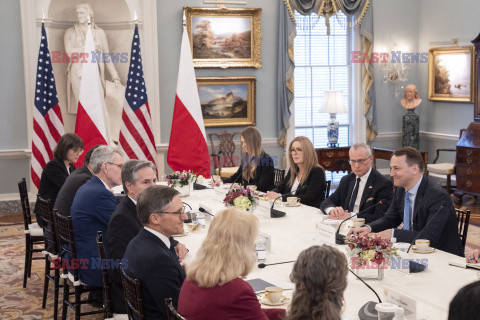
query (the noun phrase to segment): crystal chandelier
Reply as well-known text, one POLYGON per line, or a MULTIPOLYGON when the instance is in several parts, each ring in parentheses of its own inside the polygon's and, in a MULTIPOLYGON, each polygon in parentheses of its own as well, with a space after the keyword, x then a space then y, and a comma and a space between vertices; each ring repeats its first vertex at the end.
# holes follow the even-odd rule
MULTIPOLYGON (((390 58, 390 62, 384 63, 382 64, 383 78, 383 83, 389 86, 391 94, 396 98, 400 97, 400 93, 404 91, 406 84, 408 80, 408 73, 409 67, 406 63, 398 62, 392 63, 392 58, 390 58)), ((395 42, 392 52, 397 52, 397 45, 395 42)), ((401 52, 400 55, 401 58, 401 52)))

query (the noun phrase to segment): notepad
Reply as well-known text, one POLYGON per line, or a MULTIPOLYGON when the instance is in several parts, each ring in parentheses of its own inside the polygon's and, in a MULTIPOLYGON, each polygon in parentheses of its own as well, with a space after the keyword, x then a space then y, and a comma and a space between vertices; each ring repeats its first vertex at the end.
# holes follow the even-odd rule
POLYGON ((465 258, 459 258, 449 261, 449 265, 465 268, 471 268, 480 270, 480 263, 466 263, 465 258))
POLYGON ((265 291, 265 288, 272 286, 277 286, 262 279, 256 278, 254 279, 247 280, 247 281, 250 285, 255 293, 265 291))

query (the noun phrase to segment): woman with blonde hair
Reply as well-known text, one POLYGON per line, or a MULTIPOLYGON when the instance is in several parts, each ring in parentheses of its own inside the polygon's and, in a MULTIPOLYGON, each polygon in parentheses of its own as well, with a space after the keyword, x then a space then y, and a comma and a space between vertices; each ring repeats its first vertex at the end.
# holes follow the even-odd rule
POLYGON ((262 310, 258 300, 251 286, 240 278, 247 276, 253 267, 256 260, 254 252, 254 244, 258 231, 258 219, 250 213, 231 208, 216 214, 211 224, 206 238, 192 263, 187 269, 187 277, 182 286, 179 298, 178 311, 181 315, 190 320, 231 319, 249 319, 256 320, 277 319, 280 313, 284 313, 284 309, 276 309, 262 310))
POLYGON ((274 199, 278 197, 282 194, 289 193, 299 198, 301 203, 319 208, 321 202, 325 199, 325 192, 326 182, 324 169, 318 163, 318 158, 312 143, 307 137, 300 136, 293 139, 289 147, 289 156, 290 168, 286 176, 282 182, 278 187, 267 193, 266 197, 270 199, 274 199))
POLYGON ((222 182, 229 183, 238 182, 244 185, 256 185, 258 190, 265 192, 274 187, 274 164, 273 160, 263 149, 261 145, 262 138, 258 130, 253 127, 247 127, 241 134, 242 154, 241 165, 235 174, 228 178, 224 178, 222 182))
POLYGON ((345 255, 335 248, 327 245, 313 246, 301 252, 295 263, 289 279, 295 284, 295 290, 292 296, 292 301, 286 316, 285 320, 340 320, 344 303, 343 295, 347 286, 348 264, 345 255))

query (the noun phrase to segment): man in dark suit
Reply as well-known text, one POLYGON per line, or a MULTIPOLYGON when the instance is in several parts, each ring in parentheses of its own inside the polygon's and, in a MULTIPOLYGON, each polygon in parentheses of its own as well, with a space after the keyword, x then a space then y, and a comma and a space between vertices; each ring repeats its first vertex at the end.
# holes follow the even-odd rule
POLYGON ((71 207, 75 196, 79 188, 92 178, 92 169, 90 163, 91 156, 93 152, 100 144, 91 148, 87 153, 85 157, 83 166, 77 169, 68 176, 65 182, 59 192, 56 200, 54 205, 54 209, 57 209, 59 213, 65 216, 70 216, 71 212, 71 207))
POLYGON ((449 195, 446 191, 423 175, 425 165, 419 151, 410 147, 406 147, 395 152, 392 157, 390 164, 391 172, 396 188, 392 204, 382 218, 359 228, 351 230, 349 234, 353 233, 363 235, 373 232, 379 232, 382 237, 389 239, 395 237, 397 241, 411 243, 416 238, 430 240, 431 246, 444 251, 461 256, 464 254, 460 238, 457 229, 455 210, 449 195), (402 229, 398 228, 402 223, 402 229))
POLYGON ((128 245, 124 257, 128 262, 127 275, 140 280, 142 285, 142 294, 145 311, 146 319, 166 319, 164 303, 165 298, 172 298, 174 306, 177 307, 180 289, 186 276, 172 244, 173 240, 172 235, 183 233, 183 223, 188 218, 178 192, 172 188, 164 186, 150 186, 140 194, 137 206, 137 214, 144 227, 128 245))
MULTIPOLYGON (((107 234, 107 245, 108 258, 122 260, 129 242, 139 233, 143 226, 138 217, 136 210, 137 202, 139 194, 148 187, 156 184, 157 180, 155 170, 155 166, 151 161, 137 160, 129 160, 123 165, 121 174, 123 187, 125 195, 110 218, 107 234)), ((119 314, 125 314, 126 310, 122 287, 120 271, 117 269, 111 269, 111 292, 113 307, 113 312, 119 314)), ((184 245, 174 240, 172 242, 181 261, 186 254, 187 250, 184 245)))
POLYGON ((71 209, 71 214, 74 232, 75 243, 77 254, 79 259, 87 259, 87 269, 80 268, 79 275, 82 282, 91 286, 103 287, 103 283, 101 269, 91 269, 92 260, 97 259, 99 255, 96 240, 97 231, 101 231, 106 235, 109 220, 117 205, 114 195, 110 189, 121 184, 121 168, 123 164, 122 158, 119 152, 112 147, 102 146, 96 149, 93 153, 90 162, 92 166, 94 176, 82 186, 80 187, 75 196, 71 209))
POLYGON ((382 204, 378 205, 370 210, 368 210, 357 216, 365 219, 366 223, 372 222, 382 217, 389 206, 393 195, 393 183, 372 167, 373 161, 373 156, 370 148, 367 144, 359 143, 351 147, 349 151, 349 155, 352 172, 341 179, 339 186, 334 193, 321 203, 320 207, 323 212, 329 215, 328 219, 338 219, 342 220, 350 217, 352 213, 357 213, 370 207, 382 200, 382 204))

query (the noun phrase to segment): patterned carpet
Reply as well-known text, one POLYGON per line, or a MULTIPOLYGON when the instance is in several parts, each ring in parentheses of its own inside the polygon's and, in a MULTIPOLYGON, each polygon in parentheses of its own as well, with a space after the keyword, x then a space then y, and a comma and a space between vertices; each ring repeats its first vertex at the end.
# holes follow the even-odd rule
MULTIPOLYGON (((47 305, 45 309, 41 309, 43 290, 44 268, 44 260, 34 260, 32 264, 32 269, 31 276, 27 281, 27 288, 22 287, 23 281, 24 263, 25 243, 24 230, 23 223, 19 225, 0 226, 0 281, 3 285, 0 288, 0 318, 3 320, 13 320, 22 319, 26 320, 41 319, 53 319, 53 284, 49 284, 49 290, 47 298, 47 305)), ((81 319, 103 319, 103 314, 99 315, 85 316, 81 319)), ((67 319, 73 319, 73 311, 69 310, 67 319)), ((59 305, 59 318, 60 320, 62 307, 59 305)), ((90 308, 90 306, 82 307, 82 311, 90 308)), ((64 290, 60 289, 60 300, 63 291, 64 290)), ((0 221, 1 225, 5 221, 0 221)))

